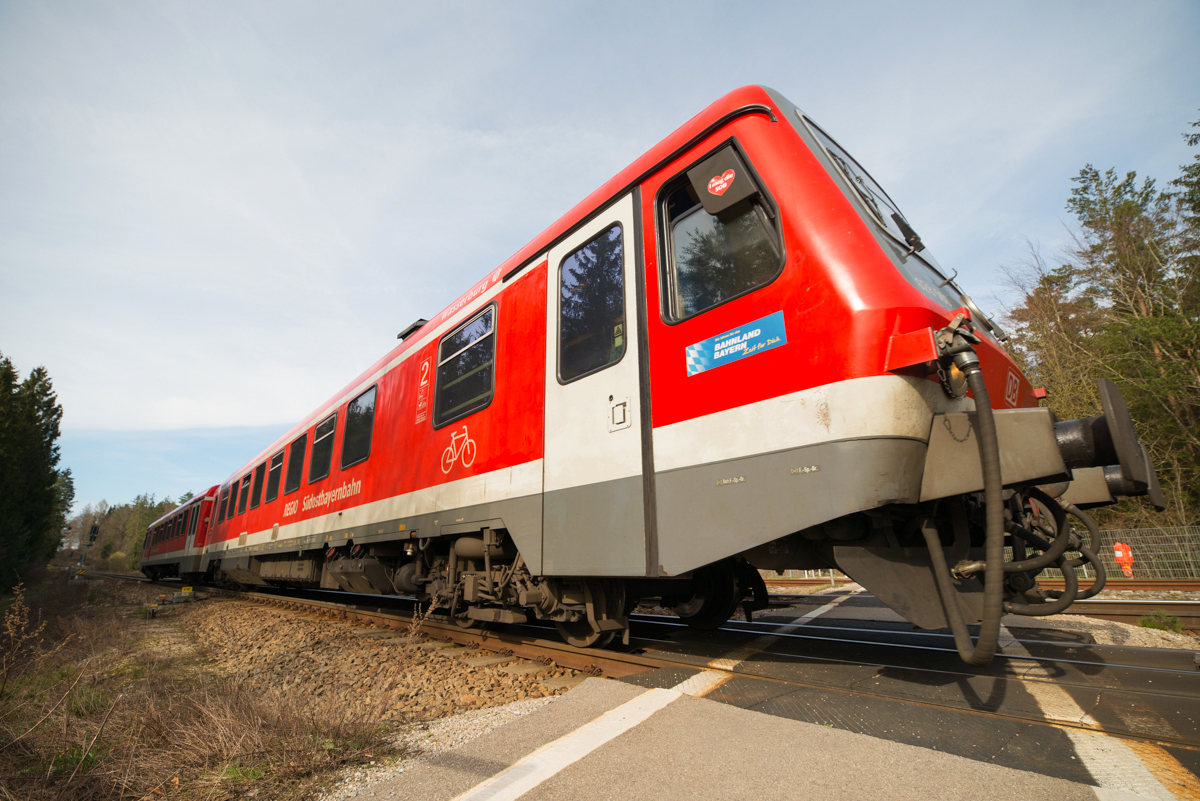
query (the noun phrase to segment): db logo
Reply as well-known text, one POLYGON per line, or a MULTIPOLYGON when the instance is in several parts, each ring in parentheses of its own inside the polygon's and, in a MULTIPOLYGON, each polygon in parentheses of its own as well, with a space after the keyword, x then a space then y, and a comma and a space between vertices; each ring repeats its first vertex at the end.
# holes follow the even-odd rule
POLYGON ((1018 403, 1020 382, 1018 375, 1010 369, 1008 373, 1004 397, 1010 407, 1016 407, 1018 403))

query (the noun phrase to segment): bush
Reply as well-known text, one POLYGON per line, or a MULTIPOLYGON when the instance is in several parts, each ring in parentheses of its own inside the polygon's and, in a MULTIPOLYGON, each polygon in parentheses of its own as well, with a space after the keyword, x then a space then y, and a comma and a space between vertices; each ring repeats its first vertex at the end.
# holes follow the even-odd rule
POLYGON ((246 794, 275 799, 309 796, 325 774, 347 765, 374 760, 392 751, 389 732, 378 724, 382 711, 368 704, 252 690, 235 677, 216 672, 193 647, 147 648, 143 639, 159 626, 127 612, 146 604, 158 589, 116 582, 72 581, 64 574, 28 603, 19 591, 0 620, 0 799, 60 799, 156 798, 166 794, 179 801, 239 797, 246 794))
POLYGON ((129 559, 124 552, 118 551, 107 557, 108 570, 119 571, 127 570, 126 565, 129 559))
POLYGON ((1151 615, 1143 617, 1139 622, 1140 626, 1153 629, 1162 630, 1178 633, 1183 633, 1182 624, 1180 618, 1166 614, 1166 613, 1160 610, 1152 613, 1151 615))

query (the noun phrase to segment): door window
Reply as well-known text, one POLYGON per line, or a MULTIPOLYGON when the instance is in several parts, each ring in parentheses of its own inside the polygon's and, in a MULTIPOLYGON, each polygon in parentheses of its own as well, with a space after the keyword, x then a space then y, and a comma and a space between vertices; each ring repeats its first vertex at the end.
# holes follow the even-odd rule
POLYGON ((559 378, 562 383, 567 383, 618 362, 625 352, 626 338, 623 238, 621 225, 614 224, 565 257, 559 269, 559 323, 558 340, 559 378))

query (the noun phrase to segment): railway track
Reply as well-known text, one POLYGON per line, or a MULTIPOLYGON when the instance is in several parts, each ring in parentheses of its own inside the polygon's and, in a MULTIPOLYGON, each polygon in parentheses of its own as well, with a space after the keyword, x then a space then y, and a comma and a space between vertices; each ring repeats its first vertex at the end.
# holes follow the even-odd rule
MULTIPOLYGON (((1106 583, 1106 591, 1158 592, 1200 592, 1200 579, 1110 579, 1106 583)), ((765 579, 766 586, 779 588, 800 587, 842 586, 853 583, 847 576, 837 576, 831 585, 830 578, 786 578, 774 577, 765 579)), ((1051 579, 1039 578, 1037 583, 1049 589, 1063 589, 1065 582, 1061 579, 1051 579)))
MULTIPOLYGON (((596 675, 644 683, 662 674, 673 678, 689 672, 715 676, 712 698, 744 707, 766 702, 762 699, 799 693, 822 700, 811 712, 815 723, 830 715, 838 727, 854 726, 864 713, 844 711, 866 706, 896 721, 961 718, 959 725, 982 726, 981 720, 1002 721, 1011 726, 1039 725, 1099 732, 1196 751, 1200 762, 1200 655, 1187 651, 1097 645, 1079 641, 1044 639, 1028 632, 1006 638, 993 665, 972 669, 958 660, 951 636, 940 632, 913 631, 912 626, 843 619, 732 621, 716 632, 696 632, 673 617, 635 614, 630 646, 603 650, 575 648, 555 639, 554 628, 533 623, 482 629, 463 629, 452 622, 431 618, 422 625, 424 635, 479 650, 558 665, 596 675), (1071 719, 1044 708, 1037 700, 1048 693, 1074 698, 1087 713, 1071 719), (1131 704, 1139 714, 1126 714, 1131 704)), ((219 589, 219 593, 251 603, 318 614, 403 632, 412 624, 413 600, 367 596, 330 600, 331 591, 235 591, 219 589)), ((844 603, 867 600, 858 594, 844 603)))

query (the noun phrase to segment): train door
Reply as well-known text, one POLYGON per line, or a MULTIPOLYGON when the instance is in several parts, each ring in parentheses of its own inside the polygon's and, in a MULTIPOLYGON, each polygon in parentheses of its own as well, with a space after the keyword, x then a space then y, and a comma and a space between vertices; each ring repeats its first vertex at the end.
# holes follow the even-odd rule
MULTIPOLYGON (((835 454, 822 461, 794 450, 829 433, 831 411, 823 396, 793 402, 785 396, 819 380, 829 362, 818 340, 800 337, 798 324, 810 325, 816 309, 828 317, 836 301, 829 281, 806 283, 784 279, 787 256, 779 206, 765 179, 788 162, 769 117, 758 114, 740 119, 698 144, 642 184, 646 294, 651 309, 646 326, 648 371, 654 392, 652 449, 654 466, 655 564, 666 575, 677 575, 797 530, 795 521, 825 515, 840 496, 827 481, 835 454)), ((798 182, 779 180, 777 189, 790 194, 798 182)))
POLYGON ((648 559, 644 508, 639 339, 643 336, 638 308, 633 195, 623 198, 550 251, 548 262, 547 344, 545 409, 543 573, 549 575, 644 575, 648 559))

